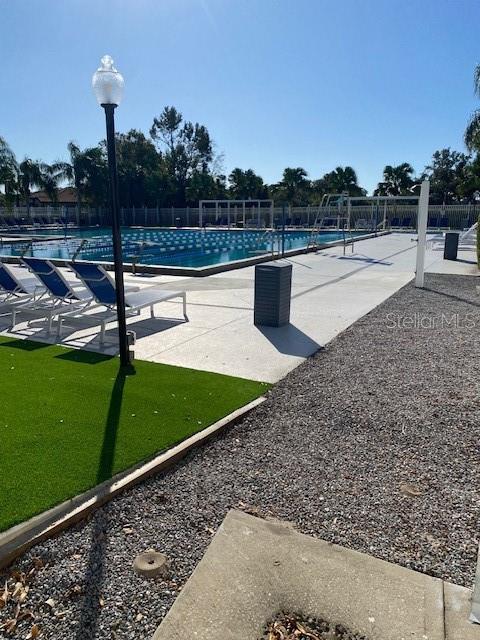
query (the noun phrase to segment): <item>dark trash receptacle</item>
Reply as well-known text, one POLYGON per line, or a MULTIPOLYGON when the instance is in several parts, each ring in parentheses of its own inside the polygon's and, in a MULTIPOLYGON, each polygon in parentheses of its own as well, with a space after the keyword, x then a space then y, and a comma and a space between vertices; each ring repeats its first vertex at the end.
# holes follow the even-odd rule
POLYGON ((254 320, 254 324, 258 325, 278 327, 283 326, 289 323, 290 317, 291 283, 292 265, 287 262, 278 261, 274 262, 256 265, 255 270, 254 320))
POLYGON ((455 232, 447 232, 445 236, 444 257, 445 260, 456 260, 457 258, 459 238, 459 233, 455 232))

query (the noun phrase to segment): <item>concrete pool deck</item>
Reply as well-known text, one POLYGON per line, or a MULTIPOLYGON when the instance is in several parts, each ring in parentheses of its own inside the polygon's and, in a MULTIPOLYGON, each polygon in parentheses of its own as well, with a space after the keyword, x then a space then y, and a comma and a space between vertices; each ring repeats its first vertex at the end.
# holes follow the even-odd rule
MULTIPOLYGON (((255 327, 253 321, 254 266, 198 279, 167 276, 137 276, 125 274, 126 284, 148 287, 158 285, 171 290, 186 290, 189 322, 184 322, 180 303, 172 301, 158 305, 156 313, 163 318, 150 319, 148 312, 128 321, 137 336, 135 358, 216 372, 269 382, 277 381, 358 319, 373 309, 412 279, 415 271, 416 246, 414 234, 394 233, 389 235, 355 242, 353 254, 348 246, 345 257, 341 246, 288 258, 293 265, 291 323, 284 328, 255 327)), ((113 324, 107 332, 107 341, 104 347, 100 347, 97 327, 78 330, 67 328, 61 342, 66 346, 90 349, 112 355, 116 353, 116 328, 113 324)), ((457 262, 443 261, 443 252, 429 249, 426 256, 427 272, 478 275, 474 251, 461 251, 457 262)), ((55 337, 46 336, 46 322, 41 319, 20 323, 12 330, 8 330, 8 317, 0 315, 0 332, 4 335, 56 343, 55 337)))

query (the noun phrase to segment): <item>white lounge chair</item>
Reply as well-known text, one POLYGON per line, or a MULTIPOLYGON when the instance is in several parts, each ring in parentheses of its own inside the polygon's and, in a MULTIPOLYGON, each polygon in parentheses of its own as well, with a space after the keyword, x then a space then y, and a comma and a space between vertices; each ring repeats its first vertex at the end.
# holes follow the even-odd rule
POLYGON ((45 289, 45 294, 38 298, 34 298, 11 307, 11 327, 15 326, 17 322, 17 314, 21 314, 38 318, 47 318, 48 322, 47 334, 51 333, 53 320, 55 316, 74 308, 84 308, 93 302, 93 297, 90 291, 83 286, 70 283, 50 261, 41 258, 25 257, 21 259, 38 279, 45 289))
MULTIPOLYGON (((100 344, 104 344, 106 325, 117 320, 116 303, 116 291, 114 281, 106 270, 99 264, 82 262, 76 262, 69 265, 78 276, 86 287, 91 293, 97 305, 88 307, 85 314, 83 310, 75 310, 61 314, 58 319, 57 336, 61 335, 63 322, 67 321, 76 324, 92 326, 97 325, 101 326, 100 337, 100 344)), ((164 290, 157 287, 147 289, 134 292, 125 291, 126 317, 138 316, 143 308, 150 308, 150 316, 154 318, 154 306, 162 302, 176 298, 181 298, 183 302, 183 313, 185 320, 188 320, 186 310, 186 292, 164 290)))

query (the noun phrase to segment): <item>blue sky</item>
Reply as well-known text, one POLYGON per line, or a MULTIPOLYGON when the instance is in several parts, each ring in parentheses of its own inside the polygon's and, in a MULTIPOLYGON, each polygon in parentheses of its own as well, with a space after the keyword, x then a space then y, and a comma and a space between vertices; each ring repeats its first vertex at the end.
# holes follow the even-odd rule
POLYGON ((0 131, 21 160, 25 155, 50 162, 67 156, 66 145, 70 139, 88 147, 104 137, 104 123, 90 87, 91 76, 104 52, 112 55, 126 82, 125 100, 117 111, 117 128, 123 132, 133 127, 148 132, 154 116, 166 105, 175 105, 188 119, 206 124, 223 158, 224 170, 253 168, 268 182, 278 181, 285 166, 303 166, 314 179, 338 165, 352 164, 362 185, 371 190, 381 178, 383 166, 408 161, 420 172, 436 149, 449 146, 463 151, 462 135, 468 116, 480 103, 473 94, 473 68, 480 59, 478 31, 480 4, 477 0, 71 0, 0 0, 1 37, 0 42, 0 131))

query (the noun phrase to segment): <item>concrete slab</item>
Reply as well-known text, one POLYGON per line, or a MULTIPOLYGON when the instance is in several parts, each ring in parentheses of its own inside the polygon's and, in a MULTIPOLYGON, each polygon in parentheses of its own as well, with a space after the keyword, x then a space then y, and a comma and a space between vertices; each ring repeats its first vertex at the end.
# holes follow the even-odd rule
POLYGON ((472 598, 472 604, 471 609, 470 620, 475 623, 480 624, 480 544, 477 556, 477 562, 475 579, 474 584, 474 588, 472 598))
MULTIPOLYGON (((130 327, 137 332, 138 339, 135 351, 137 358, 239 376, 262 381, 276 382, 310 355, 411 280, 414 276, 416 243, 412 234, 395 233, 385 236, 355 242, 353 254, 349 248, 344 256, 342 247, 333 247, 314 253, 298 255, 288 259, 293 264, 291 326, 277 329, 260 328, 253 325, 254 270, 252 266, 203 278, 190 278, 168 275, 148 277, 126 274, 125 283, 146 288, 158 286, 171 290, 187 291, 188 324, 183 324, 180 305, 174 301, 162 303, 157 309, 160 319, 150 320, 147 310, 129 321, 130 327)), ((426 258, 427 272, 478 274, 474 252, 461 252, 459 262, 443 261, 443 252, 428 250, 426 258)), ((114 355, 116 351, 116 330, 113 324, 108 333, 109 342, 102 348, 99 343, 96 328, 66 333, 62 345, 90 349, 114 355)), ((13 331, 8 331, 8 318, 0 318, 0 332, 20 338, 29 338, 54 343, 56 337, 47 337, 44 324, 41 320, 18 325, 13 331)), ((27 270, 15 267, 24 277, 27 270)))
POLYGON ((472 592, 467 588, 449 583, 444 583, 445 628, 445 640, 480 640, 480 625, 470 622, 469 618, 471 607, 472 592))
POLYGON ((340 624, 373 640, 444 640, 443 594, 442 581, 296 532, 286 524, 265 521, 238 511, 230 510, 204 556, 154 636, 154 640, 253 640, 260 637, 265 623, 279 611, 300 611, 307 615, 315 615, 340 624))

